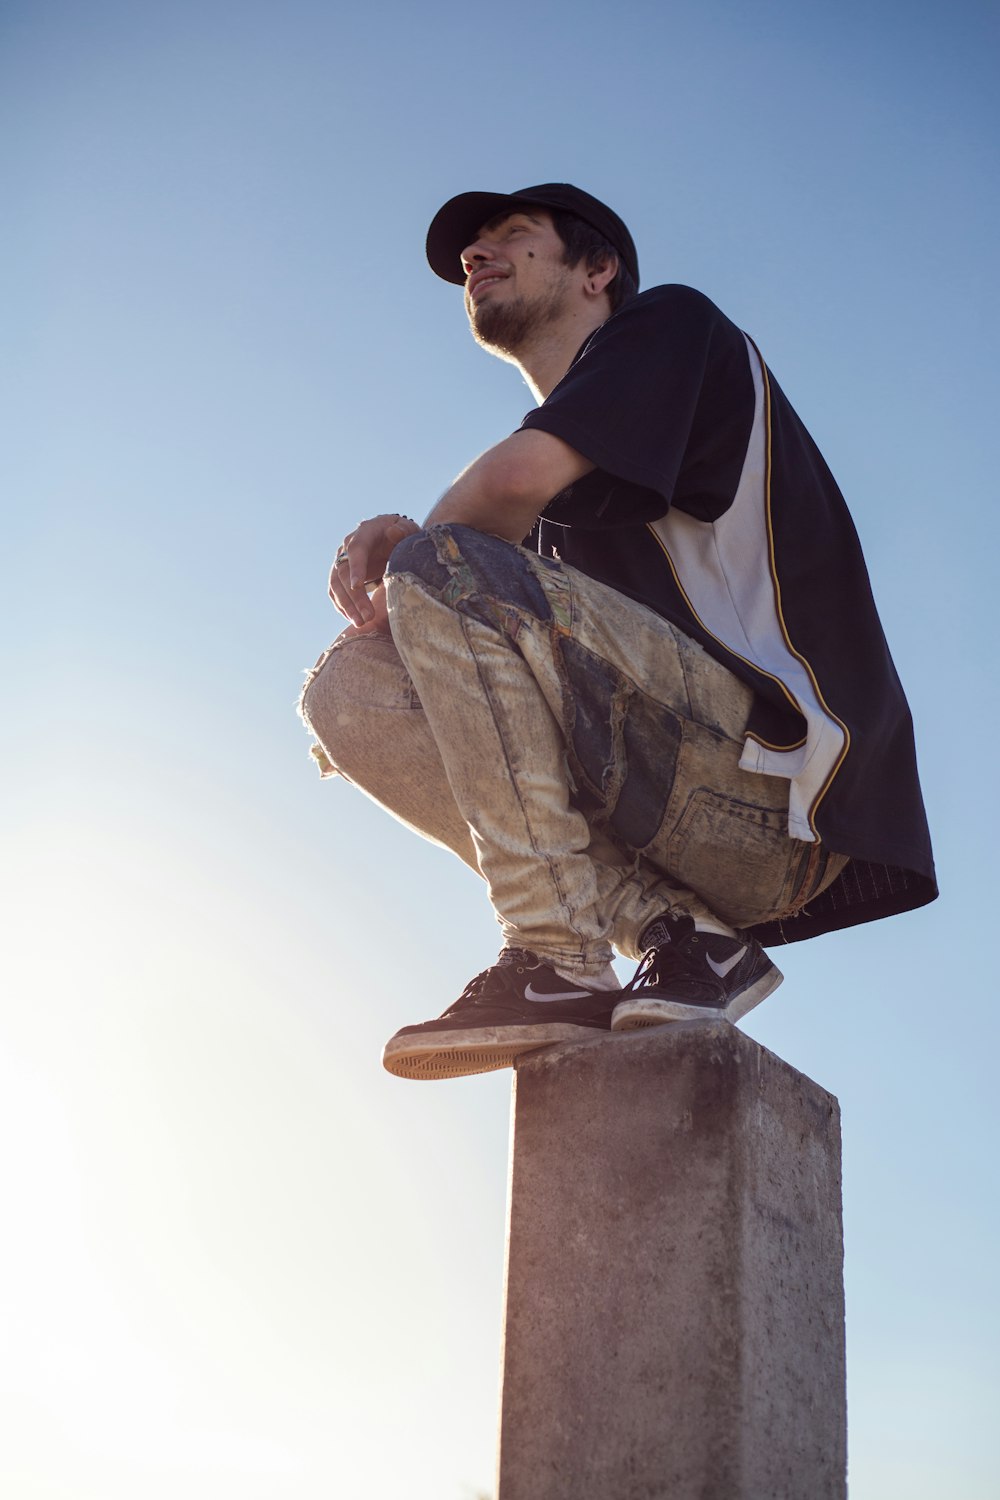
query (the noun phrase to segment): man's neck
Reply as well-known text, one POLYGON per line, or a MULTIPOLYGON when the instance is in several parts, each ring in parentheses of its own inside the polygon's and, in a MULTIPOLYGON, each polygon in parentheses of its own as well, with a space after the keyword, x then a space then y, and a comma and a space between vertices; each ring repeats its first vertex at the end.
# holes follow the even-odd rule
POLYGON ((544 327, 525 349, 520 350, 514 362, 519 366, 538 403, 543 402, 566 373, 585 340, 606 320, 609 314, 606 302, 602 299, 600 305, 575 309, 557 322, 544 327))

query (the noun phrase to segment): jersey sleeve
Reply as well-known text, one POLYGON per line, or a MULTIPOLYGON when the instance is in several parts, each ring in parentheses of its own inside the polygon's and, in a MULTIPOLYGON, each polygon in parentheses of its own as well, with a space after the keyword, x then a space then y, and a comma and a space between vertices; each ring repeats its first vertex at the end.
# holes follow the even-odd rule
POLYGON ((551 500, 543 515, 561 524, 608 525, 638 524, 663 516, 671 505, 700 404, 703 418, 709 372, 720 348, 731 353, 732 337, 739 339, 742 364, 747 365, 741 335, 707 297, 691 288, 674 284, 655 288, 628 302, 592 335, 571 367, 546 400, 524 418, 521 428, 545 431, 563 440, 596 465, 596 470, 551 500))

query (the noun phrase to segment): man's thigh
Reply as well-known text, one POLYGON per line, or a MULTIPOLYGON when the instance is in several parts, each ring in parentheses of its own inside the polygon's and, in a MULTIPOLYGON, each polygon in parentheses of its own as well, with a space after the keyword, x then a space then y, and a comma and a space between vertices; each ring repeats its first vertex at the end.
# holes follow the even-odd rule
POLYGON ((738 927, 792 913, 826 883, 828 852, 788 835, 788 784, 784 779, 745 772, 738 767, 754 694, 750 688, 682 631, 640 604, 574 570, 524 554, 552 607, 543 633, 534 628, 517 633, 517 646, 544 671, 544 656, 549 650, 558 687, 548 698, 559 701, 576 803, 596 829, 607 833, 628 857, 642 856, 676 884, 693 891, 721 917, 738 927))
POLYGON ((560 647, 572 705, 567 741, 577 800, 591 819, 632 855, 640 855, 679 885, 692 890, 723 919, 740 927, 793 910, 804 891, 812 847, 788 836, 788 783, 781 779, 750 774, 739 769, 745 726, 752 702, 752 691, 687 637, 669 627, 660 635, 660 649, 672 656, 677 672, 657 674, 656 692, 672 687, 662 698, 641 686, 641 668, 622 660, 610 661, 591 648, 585 629, 560 647))

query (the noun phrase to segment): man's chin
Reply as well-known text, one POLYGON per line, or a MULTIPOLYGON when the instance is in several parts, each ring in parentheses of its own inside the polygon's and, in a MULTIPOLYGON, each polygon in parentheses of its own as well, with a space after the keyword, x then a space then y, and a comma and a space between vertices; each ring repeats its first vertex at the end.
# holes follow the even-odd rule
POLYGON ((524 306, 516 302, 500 305, 473 305, 469 311, 470 328, 475 341, 487 351, 506 359, 515 359, 524 347, 530 335, 534 321, 524 306))

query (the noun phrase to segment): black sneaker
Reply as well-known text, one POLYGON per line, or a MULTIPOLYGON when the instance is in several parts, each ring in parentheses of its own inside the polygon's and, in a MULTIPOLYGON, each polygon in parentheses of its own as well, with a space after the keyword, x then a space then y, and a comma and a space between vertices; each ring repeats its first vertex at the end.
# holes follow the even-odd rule
POLYGON ((754 939, 743 933, 734 938, 696 930, 692 917, 667 915, 658 918, 642 934, 641 943, 647 950, 633 979, 625 988, 613 1014, 612 1029, 616 1031, 656 1026, 666 1022, 704 1018, 738 1020, 776 988, 784 977, 754 939))
POLYGON ((510 1066, 518 1055, 554 1043, 582 1039, 597 1030, 609 1030, 613 1011, 622 991, 594 992, 578 987, 532 953, 521 949, 506 949, 493 966, 471 980, 457 1001, 438 1019, 400 1029, 385 1046, 382 1060, 387 1070, 397 1076, 427 1080, 470 1075, 510 1066))

